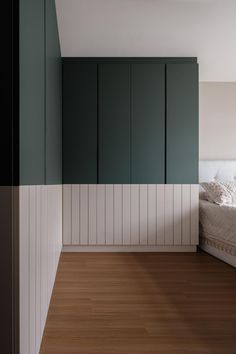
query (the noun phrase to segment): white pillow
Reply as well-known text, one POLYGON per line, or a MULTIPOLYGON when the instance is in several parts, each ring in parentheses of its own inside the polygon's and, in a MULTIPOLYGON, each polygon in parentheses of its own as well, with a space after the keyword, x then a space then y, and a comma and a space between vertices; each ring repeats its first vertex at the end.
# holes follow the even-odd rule
POLYGON ((233 205, 235 202, 236 204, 236 182, 234 181, 228 181, 226 182, 219 182, 221 185, 225 187, 231 196, 233 205))
POLYGON ((207 193, 207 199, 210 201, 220 205, 227 204, 231 204, 232 202, 232 197, 230 193, 225 186, 220 183, 216 181, 212 182, 206 183, 201 183, 201 185, 207 193))

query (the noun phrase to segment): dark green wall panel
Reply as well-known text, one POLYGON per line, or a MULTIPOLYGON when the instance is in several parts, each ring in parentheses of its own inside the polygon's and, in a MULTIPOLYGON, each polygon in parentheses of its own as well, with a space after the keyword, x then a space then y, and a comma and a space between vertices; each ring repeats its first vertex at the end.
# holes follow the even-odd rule
POLYGON ((97 64, 92 64, 81 63, 67 61, 64 58, 63 67, 63 183, 97 183, 97 64))
POLYGON ((46 62, 46 73, 45 77, 46 79, 45 86, 46 108, 45 114, 46 114, 45 120, 46 124, 45 130, 46 134, 45 138, 46 154, 46 162, 45 160, 46 168, 46 184, 62 184, 62 94, 61 75, 62 71, 61 64, 61 57, 59 40, 57 22, 55 4, 55 0, 46 0, 45 4, 46 4, 45 32, 46 62))
POLYGON ((166 101, 166 151, 166 183, 170 183, 191 184, 198 183, 198 64, 167 64, 166 69, 166 88, 167 92, 166 101))
POLYGON ((20 152, 20 184, 27 185, 58 184, 62 183, 62 123, 61 100, 61 59, 55 5, 55 0, 20 0, 20 120, 19 124, 20 138, 19 148, 20 152))
POLYGON ((44 140, 45 124, 45 61, 44 32, 44 0, 21 0, 20 3, 20 123, 20 184, 44 184, 45 180, 45 144, 44 140))
POLYGON ((131 165, 132 170, 131 175, 132 183, 165 183, 165 64, 144 64, 133 64, 131 73, 132 81, 132 108, 131 119, 132 143, 131 148, 132 152, 131 165))
POLYGON ((108 64, 100 64, 98 68, 99 72, 99 138, 98 150, 99 154, 98 165, 99 177, 98 179, 99 183, 130 183, 130 64, 120 64, 116 63, 112 64, 106 63, 108 64))

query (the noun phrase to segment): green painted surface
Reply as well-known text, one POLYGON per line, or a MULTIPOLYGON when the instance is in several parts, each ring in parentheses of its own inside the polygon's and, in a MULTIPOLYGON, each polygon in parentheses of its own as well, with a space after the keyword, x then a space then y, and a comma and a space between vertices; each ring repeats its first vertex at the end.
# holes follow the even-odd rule
POLYGON ((123 183, 130 184, 130 65, 128 64, 116 63, 112 64, 106 63, 108 64, 99 64, 99 92, 99 137, 98 146, 99 156, 98 163, 99 177, 98 179, 99 183, 123 183))
POLYGON ((75 63, 68 62, 64 59, 63 66, 63 183, 97 183, 97 64, 75 63))
POLYGON ((169 63, 197 63, 197 58, 195 57, 65 57, 65 58, 67 62, 88 63, 95 63, 99 64, 104 63, 124 63, 128 64, 141 63, 160 63, 164 64, 169 63))
POLYGON ((132 152, 131 165, 131 179, 132 183, 156 183, 165 183, 165 64, 147 64, 133 64, 131 76, 132 78, 132 107, 131 120, 132 142, 131 148, 132 152))
POLYGON ((20 128, 20 184, 26 185, 35 184, 45 184, 45 143, 44 139, 45 123, 45 67, 44 34, 44 0, 21 0, 20 3, 20 128))
POLYGON ((198 110, 198 64, 167 64, 166 70, 167 100, 166 124, 167 128, 166 133, 166 183, 170 183, 191 184, 198 183, 198 110))
POLYGON ((60 48, 55 5, 55 0, 45 0, 46 7, 45 30, 46 28, 45 36, 46 44, 45 42, 46 52, 46 80, 45 87, 46 105, 45 118, 46 125, 45 129, 46 159, 45 163, 46 165, 46 184, 62 184, 62 91, 61 78, 62 72, 60 48))
POLYGON ((63 97, 64 102, 63 127, 63 183, 130 183, 191 183, 197 183, 198 179, 198 71, 196 58, 64 58, 64 74, 63 97))
POLYGON ((62 182, 62 160, 61 101, 61 59, 58 34, 55 4, 55 0, 20 0, 20 120, 19 125, 20 143, 20 185, 59 184, 62 182))

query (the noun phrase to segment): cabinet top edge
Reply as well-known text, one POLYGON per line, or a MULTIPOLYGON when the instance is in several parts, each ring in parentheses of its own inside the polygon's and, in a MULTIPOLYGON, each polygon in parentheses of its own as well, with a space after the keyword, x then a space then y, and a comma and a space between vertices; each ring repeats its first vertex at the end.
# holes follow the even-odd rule
POLYGON ((62 57, 63 62, 87 62, 96 63, 117 62, 123 62, 127 63, 134 62, 145 62, 166 63, 197 63, 197 57, 62 57))

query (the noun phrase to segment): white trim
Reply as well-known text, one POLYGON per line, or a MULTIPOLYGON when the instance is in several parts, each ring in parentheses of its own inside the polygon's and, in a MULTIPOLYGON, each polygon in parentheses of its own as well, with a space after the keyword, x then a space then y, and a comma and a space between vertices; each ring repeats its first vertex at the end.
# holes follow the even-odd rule
POLYGON ((188 246, 190 245, 182 246, 161 246, 137 245, 135 246, 129 245, 111 246, 113 245, 97 246, 74 246, 76 245, 70 246, 64 245, 62 249, 62 252, 196 252, 196 246, 188 246))

